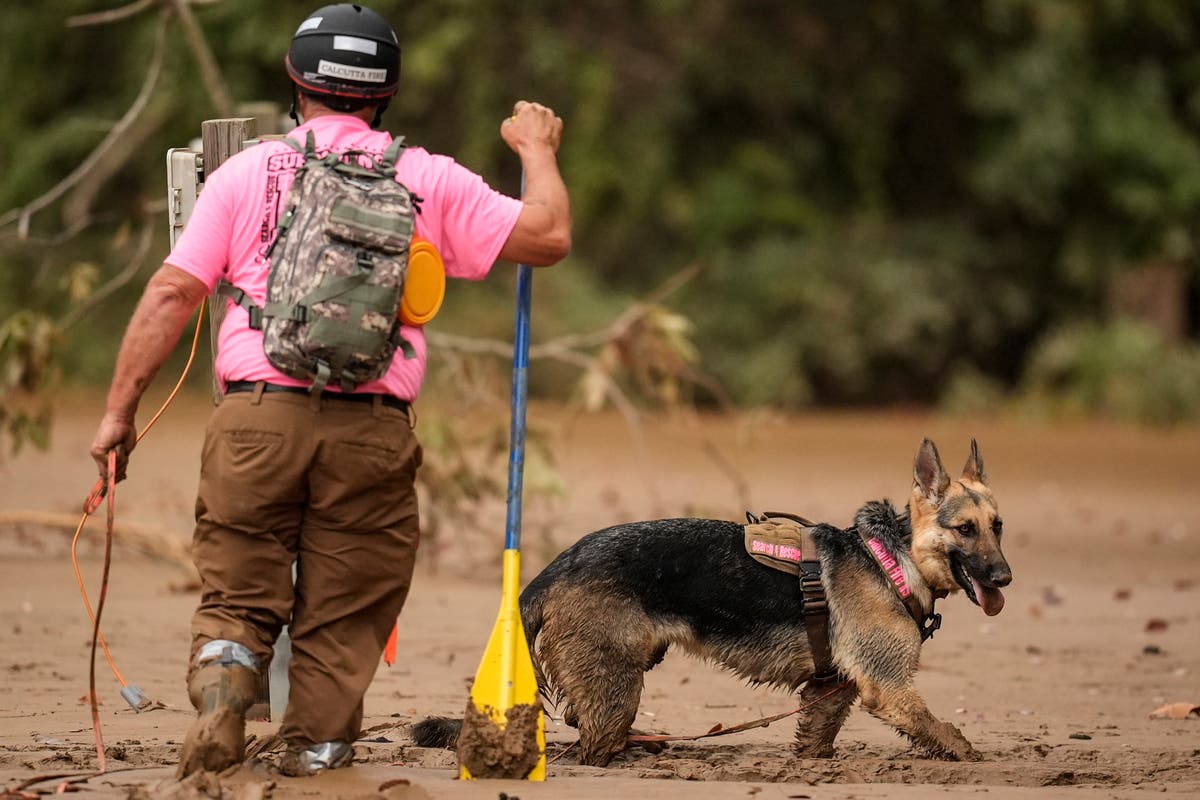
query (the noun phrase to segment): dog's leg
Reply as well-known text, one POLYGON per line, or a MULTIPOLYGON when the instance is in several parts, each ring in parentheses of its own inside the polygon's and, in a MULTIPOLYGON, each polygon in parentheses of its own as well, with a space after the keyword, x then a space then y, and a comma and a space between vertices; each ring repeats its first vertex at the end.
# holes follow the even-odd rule
POLYGON ((635 719, 643 685, 643 675, 640 665, 632 665, 617 658, 618 663, 613 663, 614 654, 598 651, 586 658, 566 666, 561 683, 563 694, 569 703, 580 734, 580 763, 595 766, 606 766, 613 756, 625 748, 632 723, 635 719))
POLYGON ((664 644, 655 635, 652 623, 624 598, 612 596, 604 587, 558 587, 547 606, 538 655, 545 673, 552 681, 565 704, 564 720, 580 730, 580 764, 604 766, 626 746, 630 728, 635 719, 643 686, 643 673, 657 658, 661 660, 664 644))
POLYGON ((794 752, 801 758, 828 758, 834 755, 833 743, 848 715, 851 707, 858 695, 857 686, 852 682, 840 684, 830 682, 822 684, 806 684, 800 695, 804 707, 798 717, 794 752))
POLYGON ((912 685, 894 687, 875 685, 860 685, 863 707, 874 716, 890 725, 935 757, 963 761, 974 761, 983 760, 981 756, 954 725, 939 720, 930 712, 923 699, 912 685))

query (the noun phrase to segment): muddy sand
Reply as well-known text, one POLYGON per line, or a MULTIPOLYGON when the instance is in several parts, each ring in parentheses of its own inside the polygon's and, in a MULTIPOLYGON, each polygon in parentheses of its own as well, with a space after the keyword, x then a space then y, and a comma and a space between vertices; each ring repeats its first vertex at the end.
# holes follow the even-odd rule
MULTIPOLYGON (((893 731, 855 709, 830 761, 791 758, 792 720, 722 738, 674 744, 659 754, 630 749, 605 769, 578 766, 571 749, 573 729, 548 720, 549 779, 541 785, 516 781, 458 781, 454 753, 413 746, 409 726, 430 714, 459 715, 498 608, 502 514, 476 531, 443 532, 423 545, 422 562, 399 627, 399 662, 380 669, 368 696, 357 765, 307 780, 278 777, 267 768, 272 722, 251 722, 249 731, 268 756, 227 776, 179 787, 169 781, 191 712, 183 684, 190 612, 198 597, 187 570, 171 559, 187 541, 206 402, 193 396, 180 402, 140 447, 118 496, 118 526, 169 542, 154 557, 126 544, 116 549, 103 627, 119 669, 160 707, 135 715, 102 659, 96 664, 109 772, 69 788, 94 797, 569 798, 903 798, 957 796, 1072 798, 1200 796, 1200 717, 1152 720, 1150 713, 1163 704, 1200 702, 1200 430, 1149 431, 1097 423, 1055 426, 998 420, 945 419, 921 414, 699 417, 645 419, 642 445, 616 415, 578 416, 558 408, 534 407, 529 420, 547 432, 565 494, 552 503, 531 503, 526 516, 524 579, 584 532, 617 522, 662 516, 700 515, 739 519, 746 508, 791 511, 845 525, 862 500, 907 497, 912 458, 923 435, 935 439, 951 471, 965 460, 970 435, 977 436, 1005 521, 1005 550, 1015 575, 1003 613, 991 619, 959 595, 939 604, 945 626, 925 647, 917 683, 936 715, 957 725, 986 757, 978 764, 920 759, 893 731)), ((101 407, 99 397, 73 397, 63 405, 51 450, 25 453, 0 465, 0 791, 43 775, 94 771, 96 755, 87 695, 91 628, 73 576, 65 532, 51 523, 74 517, 95 476, 85 453, 101 407)), ((798 703, 785 692, 750 687, 709 665, 673 652, 647 676, 637 726, 648 732, 694 734, 790 710, 798 703)), ((93 598, 98 588, 103 523, 95 519, 85 531, 81 563, 93 598)), ((49 779, 24 791, 51 792, 62 782, 49 779)))

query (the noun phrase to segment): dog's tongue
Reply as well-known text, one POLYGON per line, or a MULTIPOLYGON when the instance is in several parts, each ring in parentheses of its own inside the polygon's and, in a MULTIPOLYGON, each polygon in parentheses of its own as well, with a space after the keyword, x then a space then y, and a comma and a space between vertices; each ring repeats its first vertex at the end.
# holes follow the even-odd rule
POLYGON ((979 602, 981 607, 988 616, 993 616, 997 614, 1002 610, 1005 600, 1002 592, 996 588, 984 587, 977 579, 972 578, 972 587, 979 602))

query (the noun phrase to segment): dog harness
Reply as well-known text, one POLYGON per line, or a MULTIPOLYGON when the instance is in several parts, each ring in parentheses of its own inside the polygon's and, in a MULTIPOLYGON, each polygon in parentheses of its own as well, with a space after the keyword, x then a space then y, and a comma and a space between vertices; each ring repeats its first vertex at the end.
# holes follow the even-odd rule
MULTIPOLYGON (((820 684, 839 679, 833 663, 827 600, 821 578, 821 566, 812 530, 817 524, 803 517, 785 512, 763 512, 760 516, 747 511, 748 524, 744 526, 746 553, 764 565, 798 576, 802 595, 802 615, 814 665, 814 674, 809 683, 820 684)), ((941 615, 933 612, 926 614, 905 580, 902 568, 883 543, 855 525, 846 531, 857 533, 917 625, 923 643, 941 626, 941 615)), ((946 595, 934 592, 935 599, 946 595)))

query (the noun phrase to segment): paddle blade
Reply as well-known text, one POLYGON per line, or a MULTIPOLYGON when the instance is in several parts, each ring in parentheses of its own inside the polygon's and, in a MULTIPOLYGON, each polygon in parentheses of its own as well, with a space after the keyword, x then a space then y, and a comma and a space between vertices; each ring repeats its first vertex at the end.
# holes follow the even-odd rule
POLYGON ((545 743, 544 722, 535 673, 519 610, 517 586, 519 582, 519 550, 505 550, 504 555, 503 597, 498 617, 474 680, 458 745, 460 775, 463 779, 496 778, 545 780, 545 743))

